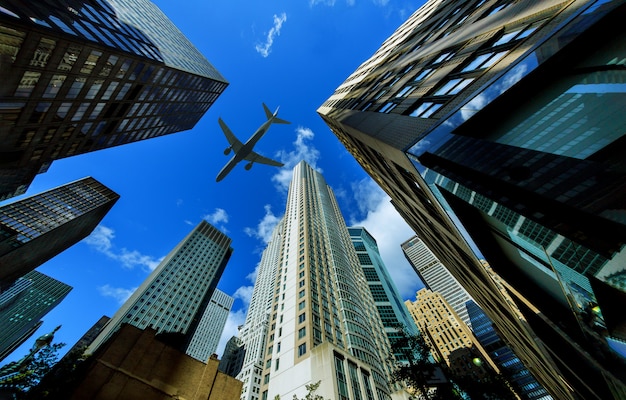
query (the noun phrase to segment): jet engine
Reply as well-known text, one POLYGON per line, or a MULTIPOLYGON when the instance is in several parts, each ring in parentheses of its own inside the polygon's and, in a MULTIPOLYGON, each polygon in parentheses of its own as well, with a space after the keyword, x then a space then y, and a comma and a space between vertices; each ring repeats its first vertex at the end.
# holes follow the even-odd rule
POLYGON ((253 163, 251 162, 247 164, 246 164, 244 168, 246 169, 244 170, 250 170, 252 167, 253 163))
POLYGON ((224 155, 228 155, 230 153, 231 149, 230 146, 228 149, 227 147, 224 151, 224 155))

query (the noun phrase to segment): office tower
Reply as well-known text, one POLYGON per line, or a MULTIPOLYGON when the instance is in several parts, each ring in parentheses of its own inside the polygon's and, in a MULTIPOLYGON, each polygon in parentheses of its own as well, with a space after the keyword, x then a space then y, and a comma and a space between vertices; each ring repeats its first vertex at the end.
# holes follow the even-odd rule
POLYGON ((223 292, 218 289, 215 289, 195 331, 192 336, 187 350, 187 354, 200 361, 205 362, 215 353, 230 311, 234 301, 232 297, 223 292))
POLYGON ((0 207, 0 290, 21 276, 34 269, 90 234, 119 198, 117 194, 91 177, 87 177, 0 207))
POLYGON ((148 0, 71 0, 59 2, 26 2, 14 0, 0 0, 0 51, 2 84, 0 90, 2 116, 0 134, 0 199, 5 199, 25 192, 36 174, 45 172, 53 160, 191 129, 229 84, 222 76, 156 6, 148 0))
POLYGON ((271 238, 263 252, 260 262, 257 268, 257 274, 251 299, 244 324, 239 328, 239 336, 243 345, 244 357, 241 368, 235 377, 243 382, 241 400, 259 400, 260 398, 266 352, 266 343, 270 319, 272 315, 272 303, 276 282, 276 275, 281 258, 284 219, 280 219, 273 231, 271 238))
MULTIPOLYGON (((260 392, 249 398, 255 399, 292 398, 294 394, 301 398, 307 394, 305 385, 321 383, 315 393, 325 398, 342 399, 354 398, 371 399, 389 399, 390 346, 372 296, 332 190, 327 185, 321 174, 302 161, 294 168, 282 224, 275 229, 271 246, 277 246, 279 250, 269 267, 276 272, 270 289, 264 290, 270 298, 252 298, 266 311, 270 300, 270 315, 265 346, 265 356, 262 362, 262 377, 260 392)), ((261 283, 255 282, 255 293, 261 283)))
POLYGON ((466 305, 475 337, 499 368, 501 372, 509 381, 516 391, 523 399, 534 400, 548 400, 553 398, 548 393, 535 379, 519 359, 505 343, 500 338, 494 328, 492 323, 487 316, 474 301, 470 300, 466 305))
POLYGON ((424 288, 417 292, 415 301, 406 300, 405 304, 437 361, 444 362, 458 376, 465 376, 480 379, 486 377, 489 372, 484 368, 490 368, 499 373, 498 368, 480 344, 475 339, 467 325, 462 321, 440 293, 424 288), (473 360, 478 357, 483 363, 474 363, 473 360))
POLYGON ((98 336, 87 349, 87 353, 93 353, 107 339, 125 323, 135 326, 141 329, 152 328, 160 335, 167 338, 184 352, 190 354, 190 343, 198 329, 202 317, 205 313, 216 286, 232 253, 231 239, 211 225, 203 220, 164 258, 150 275, 120 308, 98 336))
MULTIPOLYGON (((347 227, 361 267, 363 271, 389 341, 393 343, 400 338, 398 331, 399 326, 404 327, 405 333, 416 336, 419 332, 404 303, 380 255, 376 241, 364 227, 347 227)), ((407 361, 403 352, 394 353, 397 361, 407 361)))
MULTIPOLYGON (((219 362, 218 370, 230 376, 235 377, 239 374, 242 369, 245 353, 245 349, 242 340, 236 336, 232 336, 226 343, 222 357, 219 362)), ((243 387, 242 389, 242 395, 243 393, 243 387)))
POLYGON ((30 271, 22 277, 16 280, 13 284, 0 294, 0 352, 0 362, 29 338, 39 327, 42 323, 41 318, 59 304, 71 290, 72 287, 36 271, 30 271))
POLYGON ((468 1, 442 0, 428 2, 405 21, 318 109, 318 113, 366 171, 384 189, 403 218, 487 314, 512 349, 553 397, 561 399, 588 398, 626 398, 626 365, 606 344, 613 337, 625 339, 619 321, 601 312, 614 306, 623 310, 626 296, 611 296, 616 302, 598 300, 615 286, 625 272, 626 227, 621 212, 625 203, 623 137, 626 116, 624 112, 624 2, 617 0, 535 1, 483 0, 468 1), (514 305, 507 303, 456 226, 456 218, 498 275, 507 283, 514 305))
POLYGON ((450 272, 437 258, 433 253, 418 236, 414 236, 405 242, 401 244, 404 255, 425 285, 432 291, 440 293, 464 323, 471 329, 471 324, 465 304, 472 299, 467 292, 453 276, 450 272))

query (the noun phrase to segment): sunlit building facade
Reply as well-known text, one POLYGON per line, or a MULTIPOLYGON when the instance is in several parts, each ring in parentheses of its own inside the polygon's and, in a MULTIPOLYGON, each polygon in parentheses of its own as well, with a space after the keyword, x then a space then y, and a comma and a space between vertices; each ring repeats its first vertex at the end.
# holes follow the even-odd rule
POLYGON ((18 279, 8 288, 0 294, 0 352, 0 362, 35 333, 42 323, 42 318, 62 301, 72 289, 72 287, 37 271, 31 271, 18 279))
POLYGON ((252 398, 262 400, 297 396, 303 399, 307 394, 306 385, 321 383, 314 394, 327 398, 346 400, 350 399, 385 400, 397 395, 389 385, 389 377, 392 367, 390 357, 391 351, 388 339, 366 279, 333 193, 321 174, 302 160, 294 169, 283 220, 274 232, 273 240, 279 240, 280 244, 272 268, 275 272, 268 299, 257 299, 269 313, 262 370, 261 391, 252 398))
POLYGON ((206 363, 210 356, 212 356, 216 351, 231 309, 234 302, 233 298, 220 290, 215 288, 209 302, 205 309, 198 325, 194 331, 187 349, 187 354, 196 359, 206 363))
POLYGON ((440 293, 447 302, 466 325, 471 328, 471 322, 465 304, 472 299, 467 292, 459 283, 448 270, 426 246, 424 242, 417 236, 415 236, 401 244, 402 251, 409 262, 427 288, 435 292, 440 293))
POLYGON ((361 165, 389 195, 400 214, 492 320, 501 336, 554 398, 626 398, 625 360, 610 348, 613 338, 624 341, 624 287, 626 235, 624 158, 625 44, 624 22, 626 5, 619 0, 529 1, 495 0, 456 1, 428 1, 392 34, 318 109, 319 114, 361 165), (457 218, 497 274, 505 281, 514 304, 509 304, 490 277, 457 227, 457 218))
POLYGON ((118 200, 119 195, 90 176, 29 197, 0 206, 0 290, 28 272, 34 269, 66 249, 88 236, 118 200))
POLYGON ((70 0, 55 2, 0 0, 0 73, 3 83, 0 88, 0 200, 24 193, 36 174, 45 172, 53 160, 191 129, 229 84, 223 77, 155 5, 147 0, 70 0))
MULTIPOLYGON (((87 353, 91 354, 95 351, 125 323, 141 329, 150 328, 160 335, 169 338, 175 346, 189 355, 199 355, 204 351, 196 346, 191 347, 196 331, 202 337, 203 327, 201 321, 206 311, 220 278, 233 251, 230 238, 207 222, 203 220, 173 249, 169 253, 115 314, 88 348, 87 353)), ((194 338, 206 344, 207 337, 194 338)), ((206 362, 208 358, 200 361, 206 362)))

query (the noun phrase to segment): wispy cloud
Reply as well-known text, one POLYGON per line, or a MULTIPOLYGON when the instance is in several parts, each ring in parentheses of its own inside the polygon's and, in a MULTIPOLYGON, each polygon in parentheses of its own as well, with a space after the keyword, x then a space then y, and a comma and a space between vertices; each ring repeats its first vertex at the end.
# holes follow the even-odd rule
POLYGON ((265 214, 262 219, 258 223, 256 228, 248 227, 244 228, 244 232, 250 237, 254 237, 263 241, 263 243, 267 244, 271 238, 273 230, 279 221, 280 217, 273 214, 270 204, 264 206, 265 214))
POLYGON ((262 55, 265 58, 269 56, 275 37, 280 35, 280 31, 283 24, 287 20, 287 16, 284 12, 279 15, 273 15, 273 21, 274 25, 269 31, 267 35, 265 43, 261 44, 257 44, 255 47, 256 51, 262 55))
POLYGON ((112 259, 120 262, 124 268, 132 269, 138 266, 148 271, 154 270, 158 265, 162 258, 158 259, 148 255, 144 255, 136 250, 129 250, 125 248, 116 249, 112 242, 115 237, 114 230, 103 225, 98 225, 94 230, 84 241, 88 245, 97 251, 112 259))
POLYGON ((232 336, 238 336, 238 327, 245 322, 246 314, 246 309, 240 309, 235 311, 231 311, 228 316, 226 323, 216 350, 216 353, 221 360, 223 352, 227 342, 232 336))
POLYGON ((414 233, 392 205, 388 196, 370 178, 353 185, 354 196, 360 207, 367 210, 364 218, 350 220, 351 225, 364 227, 376 239, 380 254, 402 298, 407 299, 414 299, 416 290, 424 286, 421 281, 404 256, 400 244, 412 237, 414 233))
POLYGON ((213 213, 206 215, 202 218, 222 231, 226 233, 228 232, 224 224, 228 223, 229 217, 227 213, 224 209, 220 208, 216 208, 213 213))
POLYGON ((102 296, 106 297, 110 297, 114 299, 121 305, 134 293, 137 288, 129 288, 131 289, 123 288, 116 288, 106 284, 105 285, 98 287, 98 291, 102 296))
POLYGON ((314 133, 311 129, 300 126, 296 130, 297 136, 295 141, 293 142, 294 150, 288 152, 283 150, 278 153, 281 162, 286 164, 271 178, 282 192, 287 193, 292 176, 292 170, 300 161, 304 160, 313 168, 321 172, 321 169, 317 167, 317 162, 320 156, 319 150, 310 143, 314 138, 314 133))

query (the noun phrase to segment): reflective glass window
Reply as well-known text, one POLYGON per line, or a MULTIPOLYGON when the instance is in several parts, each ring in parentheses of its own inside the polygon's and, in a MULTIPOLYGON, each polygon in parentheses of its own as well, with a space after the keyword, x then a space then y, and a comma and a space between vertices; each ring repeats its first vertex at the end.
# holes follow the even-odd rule
POLYGON ((69 45, 61 61, 58 66, 58 69, 62 71, 70 71, 73 67, 77 60, 81 52, 81 48, 77 46, 73 45, 69 45))
POLYGON ((31 66, 42 67, 46 66, 50 56, 56 45, 56 41, 49 39, 45 38, 41 38, 39 43, 33 55, 29 64, 31 66))
POLYGON ((81 68, 80 72, 84 74, 91 74, 96 66, 99 59, 102 55, 102 52, 96 50, 92 50, 81 68))
POLYGON ((59 75, 57 74, 52 77, 49 83, 44 91, 43 96, 45 98, 54 98, 57 94, 61 87, 65 81, 67 75, 59 75))
POLYGON ((30 96, 38 81, 42 73, 31 71, 25 71, 16 90, 14 94, 17 97, 26 97, 30 96))

